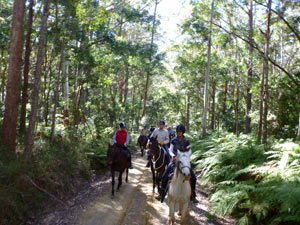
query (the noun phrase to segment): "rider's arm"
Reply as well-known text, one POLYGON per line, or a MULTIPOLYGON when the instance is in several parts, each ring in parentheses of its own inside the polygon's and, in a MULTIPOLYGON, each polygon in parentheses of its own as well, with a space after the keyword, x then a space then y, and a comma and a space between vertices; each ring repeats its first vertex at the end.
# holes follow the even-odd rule
POLYGON ((126 139, 125 146, 128 146, 129 142, 129 134, 127 132, 126 139))
POLYGON ((172 158, 176 155, 173 153, 174 146, 171 142, 171 144, 169 150, 170 155, 172 158))
POLYGON ((112 139, 113 143, 117 143, 116 138, 116 132, 115 132, 112 139))
POLYGON ((190 151, 190 153, 192 153, 190 145, 190 143, 187 139, 186 144, 186 151, 190 151))

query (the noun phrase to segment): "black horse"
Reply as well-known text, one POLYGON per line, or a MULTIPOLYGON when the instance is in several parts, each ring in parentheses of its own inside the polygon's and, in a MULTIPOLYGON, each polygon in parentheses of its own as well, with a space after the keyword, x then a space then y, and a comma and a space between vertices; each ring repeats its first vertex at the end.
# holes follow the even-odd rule
POLYGON ((160 187, 161 179, 167 165, 166 156, 164 149, 160 146, 156 138, 157 137, 151 137, 149 143, 149 149, 150 149, 149 153, 151 158, 150 163, 152 173, 153 177, 153 193, 155 190, 156 184, 158 189, 159 194, 161 192, 160 187))
POLYGON ((138 144, 140 147, 141 151, 141 155, 143 158, 144 152, 145 148, 146 150, 147 141, 147 137, 144 135, 140 135, 138 139, 138 144))
POLYGON ((127 159, 127 155, 126 157, 127 152, 123 152, 122 148, 121 147, 114 144, 113 146, 109 145, 107 152, 107 159, 108 163, 111 167, 112 185, 112 194, 111 196, 113 199, 114 195, 115 173, 115 171, 119 171, 119 176, 118 181, 119 181, 117 189, 118 192, 122 184, 122 175, 125 170, 126 170, 126 176, 125 181, 128 182, 128 170, 130 166, 130 164, 128 160, 127 159))

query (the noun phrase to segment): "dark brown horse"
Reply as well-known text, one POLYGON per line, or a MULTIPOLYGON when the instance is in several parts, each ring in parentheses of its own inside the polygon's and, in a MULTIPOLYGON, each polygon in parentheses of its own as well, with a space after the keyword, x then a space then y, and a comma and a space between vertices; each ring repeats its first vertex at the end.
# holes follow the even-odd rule
POLYGON ((111 167, 112 185, 112 192, 111 196, 113 199, 114 195, 115 173, 115 171, 119 172, 119 176, 118 181, 119 181, 117 189, 118 192, 122 184, 122 175, 125 170, 126 170, 126 176, 125 181, 128 182, 128 170, 130 165, 127 159, 126 155, 127 153, 126 152, 124 153, 121 147, 114 144, 113 146, 109 145, 107 152, 107 159, 108 163, 111 167))
POLYGON ((149 149, 150 149, 149 153, 151 158, 150 163, 152 173, 153 177, 153 192, 155 192, 155 188, 157 184, 158 191, 160 194, 160 182, 163 174, 167 165, 166 156, 165 152, 161 146, 159 144, 156 138, 157 137, 151 137, 149 143, 149 149))
POLYGON ((140 135, 138 139, 138 144, 140 147, 141 151, 141 155, 143 158, 144 152, 145 148, 146 150, 147 141, 147 137, 144 135, 140 135))

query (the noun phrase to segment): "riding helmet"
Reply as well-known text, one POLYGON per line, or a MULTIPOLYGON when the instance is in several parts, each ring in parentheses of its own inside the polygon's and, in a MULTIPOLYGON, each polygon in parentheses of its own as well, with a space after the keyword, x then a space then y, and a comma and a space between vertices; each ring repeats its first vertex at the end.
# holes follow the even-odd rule
POLYGON ((180 132, 185 133, 185 126, 181 124, 176 127, 176 132, 180 132))
POLYGON ((121 122, 119 123, 120 127, 120 128, 125 127, 126 127, 126 126, 125 122, 121 122))
POLYGON ((165 125, 165 121, 164 120, 160 120, 159 124, 165 125))

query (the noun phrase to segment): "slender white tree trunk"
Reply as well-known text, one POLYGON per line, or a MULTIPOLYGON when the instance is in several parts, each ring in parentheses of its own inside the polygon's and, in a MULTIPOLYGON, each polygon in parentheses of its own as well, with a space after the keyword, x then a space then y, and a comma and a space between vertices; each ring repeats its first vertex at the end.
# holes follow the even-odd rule
POLYGON ((214 0, 212 0, 211 4, 210 19, 210 26, 209 30, 210 32, 208 42, 208 52, 207 65, 205 77, 204 94, 204 106, 202 124, 202 135, 205 136, 206 136, 206 131, 207 117, 208 99, 208 90, 209 86, 208 85, 209 79, 210 65, 211 47, 212 43, 211 38, 212 30, 213 14, 214 4, 214 0))

